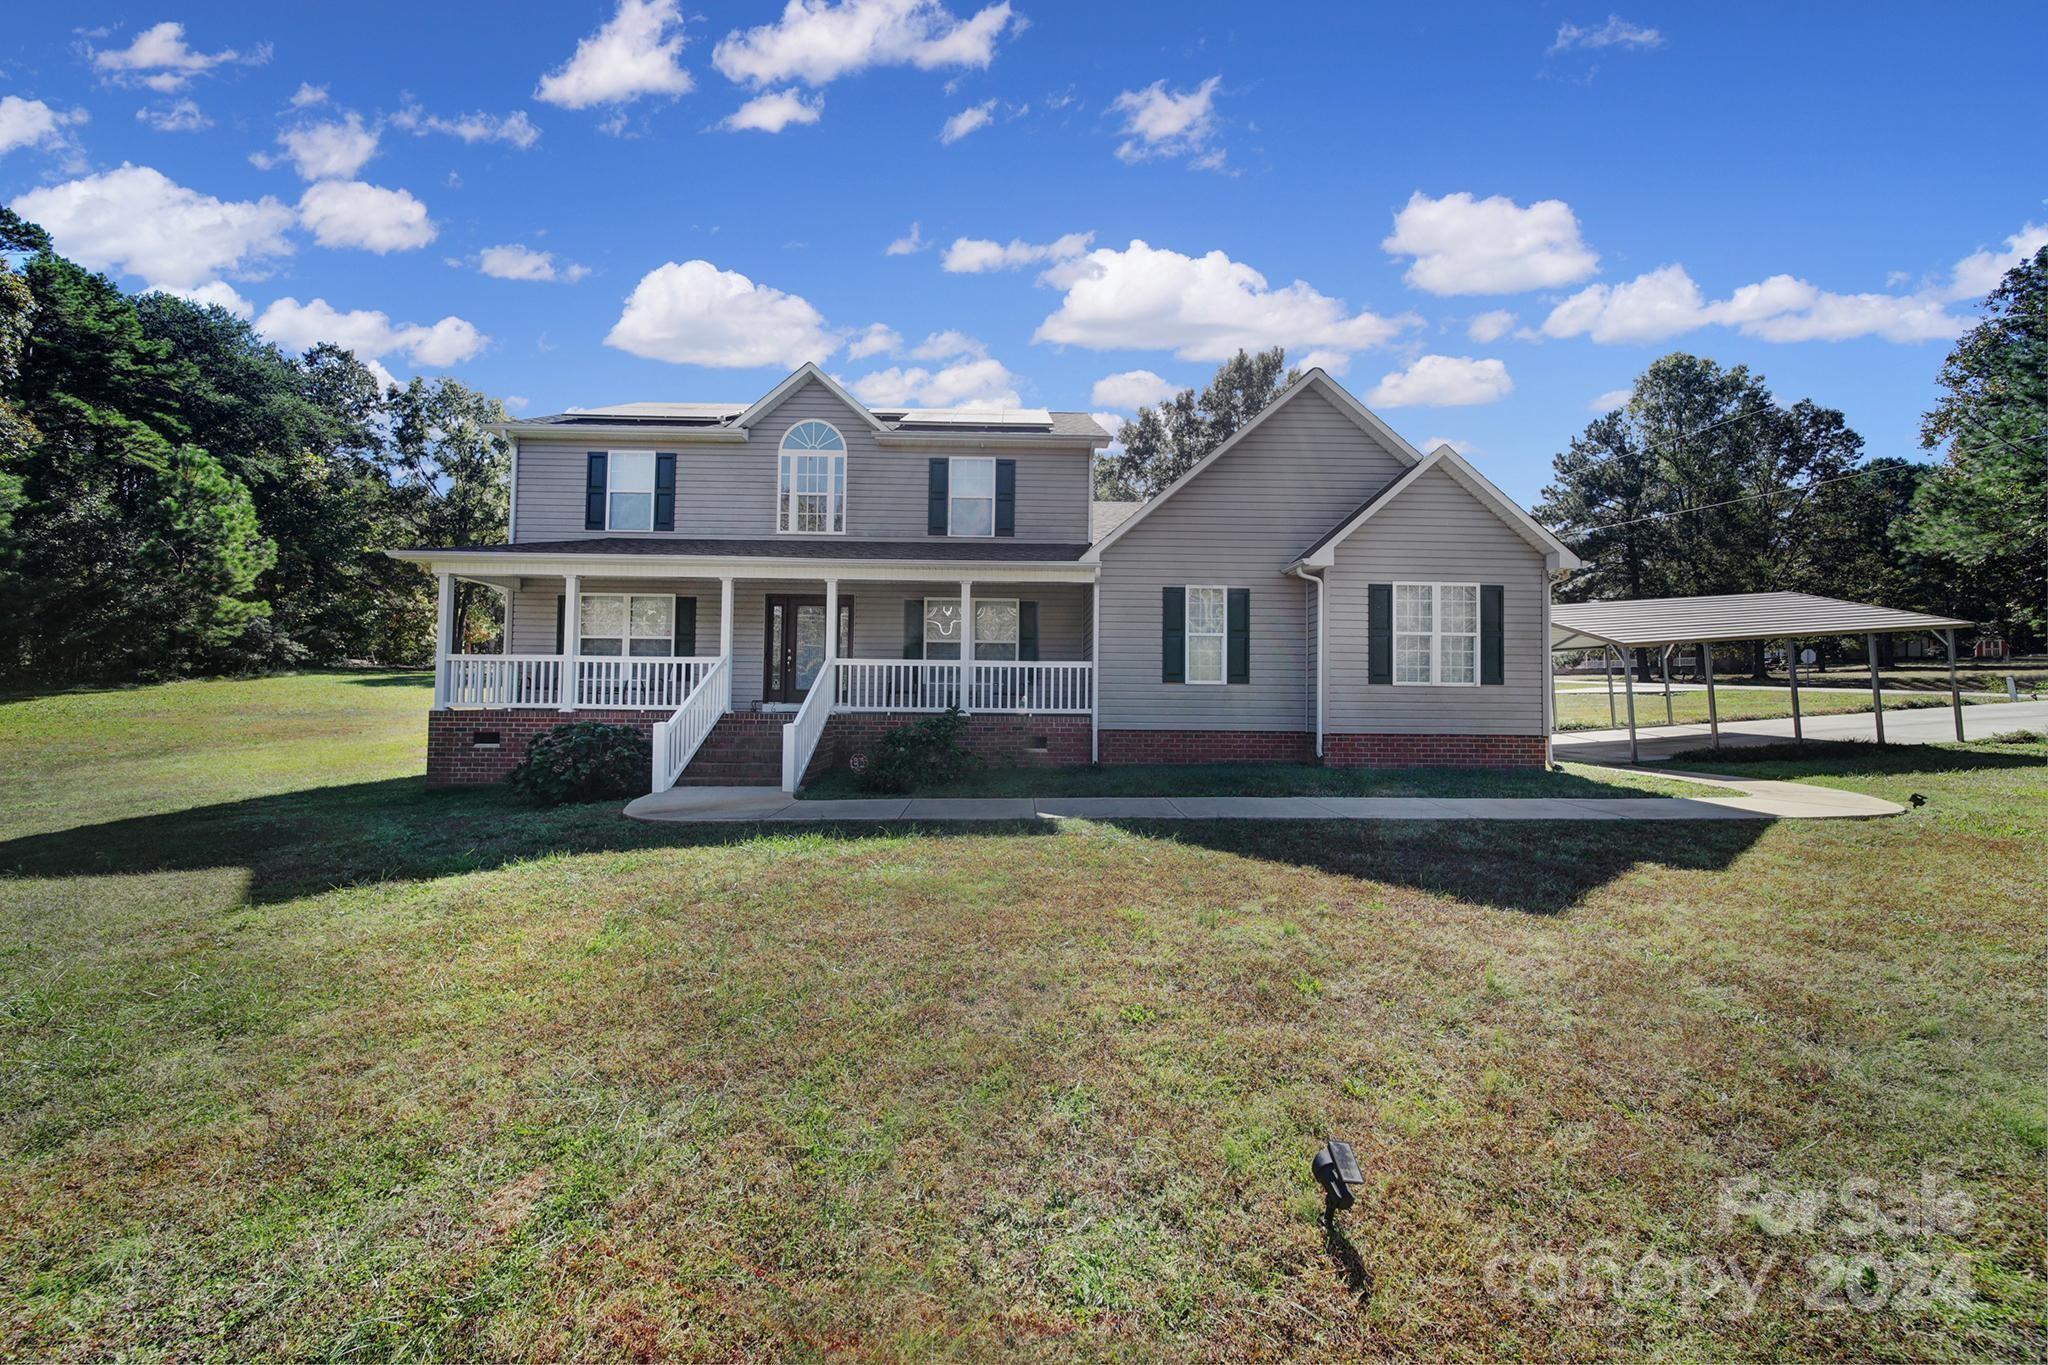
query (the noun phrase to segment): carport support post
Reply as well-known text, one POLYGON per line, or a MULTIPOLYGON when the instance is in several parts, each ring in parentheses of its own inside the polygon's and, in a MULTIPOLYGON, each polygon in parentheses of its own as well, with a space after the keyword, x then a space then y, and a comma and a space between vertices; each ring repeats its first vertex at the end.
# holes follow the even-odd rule
POLYGON ((1955 731, 1957 742, 1965 742, 1963 712, 1957 676, 1957 657, 1953 628, 1943 630, 1942 635, 1948 659, 1948 672, 1955 731))
POLYGON ((1884 719, 1881 695, 1877 638, 1876 633, 1866 633, 1866 639, 1868 660, 1871 678, 1871 690, 1874 714, 1876 742, 1881 745, 1885 743, 1884 719))
POLYGON ((1705 682, 1710 724, 1711 747, 1718 750, 1720 741, 1712 646, 1702 641, 1698 646, 1701 658, 1701 669, 1705 682))
POLYGON ((1663 688, 1667 714, 1667 725, 1675 725, 1671 687, 1670 668, 1670 660, 1674 645, 1665 645, 1661 660, 1663 679, 1663 688))
POLYGON ((1790 696, 1795 744, 1803 743, 1803 725, 1800 703, 1796 642, 1789 638, 1785 642, 1786 648, 1790 696))
POLYGON ((1624 689, 1626 694, 1628 723, 1630 742, 1631 764, 1639 762, 1638 749, 1636 712, 1633 691, 1633 659, 1624 670, 1624 689))
POLYGON ((1603 644, 1603 663, 1610 714, 1610 729, 1617 725, 1616 707, 1613 682, 1613 646, 1603 644))

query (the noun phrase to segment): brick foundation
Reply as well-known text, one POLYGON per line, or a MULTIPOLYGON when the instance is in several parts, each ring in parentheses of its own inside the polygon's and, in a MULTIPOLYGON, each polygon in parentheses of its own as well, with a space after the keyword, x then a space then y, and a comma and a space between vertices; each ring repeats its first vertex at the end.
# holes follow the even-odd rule
POLYGON ((633 726, 651 737, 653 726, 667 714, 634 710, 584 710, 566 714, 550 709, 522 709, 514 710, 436 710, 429 713, 427 781, 429 787, 481 785, 502 780, 518 764, 531 740, 539 734, 569 722, 588 720, 633 726), (477 732, 496 732, 500 742, 495 749, 475 746, 477 732))
POLYGON ((1324 746, 1325 766, 1386 768, 1407 767, 1513 768, 1542 767, 1548 754, 1542 735, 1386 734, 1326 734, 1324 746))
POLYGON ((1230 730, 1104 729, 1100 733, 1100 752, 1102 764, 1185 764, 1259 762, 1282 763, 1309 763, 1314 761, 1313 732, 1230 730))
MULTIPOLYGON (((1086 765, 1090 761, 1090 718, 1085 715, 1037 715, 998 713, 968 714, 965 749, 997 763, 1029 763, 1056 766, 1086 765)), ((892 730, 930 717, 924 713, 842 712, 829 716, 804 781, 809 782, 830 768, 844 765, 852 753, 873 743, 892 730)))

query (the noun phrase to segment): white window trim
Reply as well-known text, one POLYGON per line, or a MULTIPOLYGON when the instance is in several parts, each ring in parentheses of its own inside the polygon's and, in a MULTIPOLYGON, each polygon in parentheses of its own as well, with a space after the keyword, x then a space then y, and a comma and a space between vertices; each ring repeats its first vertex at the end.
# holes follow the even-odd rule
POLYGON ((1390 651, 1390 675, 1394 686, 1417 687, 1479 687, 1483 668, 1481 655, 1483 631, 1481 587, 1478 583, 1452 582, 1397 582, 1392 585, 1389 629, 1390 651), (1398 642, 1401 635, 1422 633, 1398 629, 1398 596, 1403 587, 1431 589, 1430 678, 1426 681, 1404 681, 1399 677, 1398 642), (1474 629, 1470 632, 1449 632, 1454 637, 1470 636, 1473 640, 1473 676, 1469 682, 1450 682, 1441 680, 1442 641, 1446 633, 1442 628, 1442 590, 1448 588, 1470 588, 1474 596, 1474 629))
POLYGON ((1228 645, 1228 630, 1229 591, 1226 585, 1185 585, 1183 592, 1183 681, 1188 685, 1227 685, 1229 672, 1228 645), (1197 633, 1192 630, 1191 594, 1196 591, 1213 592, 1221 595, 1224 607, 1224 628, 1217 633, 1201 632, 1201 638, 1217 638, 1219 642, 1220 676, 1214 679, 1198 679, 1193 676, 1190 646, 1197 633))
POLYGON ((845 506, 848 483, 847 445, 844 434, 834 424, 818 419, 803 419, 786 430, 778 447, 773 486, 774 511, 772 522, 777 535, 809 537, 845 536, 847 521, 845 506), (837 463, 837 478, 828 464, 827 488, 826 531, 809 531, 796 529, 794 470, 792 466, 789 493, 783 493, 782 462, 800 456, 813 456, 837 463), (789 434, 798 427, 814 421, 827 428, 841 441, 841 449, 836 452, 809 448, 795 449, 786 444, 789 434))
MULTIPOLYGON (((1021 658, 1022 634, 1021 599, 984 597, 977 595, 972 599, 977 616, 984 606, 1010 605, 1014 610, 1013 615, 1017 623, 1017 639, 1010 642, 985 640, 977 631, 973 638, 977 653, 976 662, 1009 662, 983 659, 979 652, 983 644, 1008 644, 1015 648, 1021 658)), ((925 609, 923 613, 924 626, 923 645, 926 659, 931 658, 929 651, 933 644, 961 644, 965 641, 934 641, 931 636, 931 623, 927 609, 931 603, 953 603, 957 608, 960 598, 956 595, 951 597, 929 596, 922 599, 925 609)))
POLYGON ((591 592, 580 592, 577 607, 577 651, 580 657, 598 659, 675 658, 677 619, 673 593, 591 592), (629 650, 634 638, 648 639, 665 638, 652 636, 636 637, 632 635, 632 599, 641 598, 667 598, 670 602, 670 629, 667 636, 668 650, 667 655, 651 656, 647 655, 635 656, 629 650), (625 610, 623 634, 619 636, 595 635, 585 628, 589 619, 586 606, 592 599, 621 600, 625 610), (619 639, 621 648, 619 655, 599 655, 585 652, 583 642, 591 639, 619 639))
MULTIPOLYGON (((665 532, 657 533, 654 528, 659 494, 659 453, 642 450, 606 450, 605 524, 607 533, 626 534, 670 534, 665 532), (612 524, 612 499, 615 488, 614 480, 620 456, 644 456, 650 459, 649 515, 647 528, 615 528, 612 524)), ((639 491, 618 489, 622 492, 635 492, 639 491)))
MULTIPOLYGON (((995 457, 948 457, 947 535, 965 538, 995 538, 998 462, 995 457), (954 467, 962 463, 988 464, 990 476, 989 485, 990 491, 985 500, 989 506, 988 531, 984 533, 955 531, 953 523, 953 506, 958 496, 955 492, 954 467)), ((980 497, 960 500, 984 501, 980 497)))

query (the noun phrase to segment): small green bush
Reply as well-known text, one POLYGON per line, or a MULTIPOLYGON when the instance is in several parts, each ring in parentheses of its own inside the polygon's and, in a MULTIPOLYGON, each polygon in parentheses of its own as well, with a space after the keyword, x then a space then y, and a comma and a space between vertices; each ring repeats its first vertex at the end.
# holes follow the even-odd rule
POLYGON ((955 707, 945 712, 888 733, 868 751, 854 755, 850 765, 865 789, 878 793, 901 794, 951 781, 962 775, 974 760, 962 745, 967 726, 967 717, 955 707))
POLYGON ((649 737, 634 727, 590 721, 577 721, 552 728, 534 738, 506 781, 538 805, 550 805, 643 794, 650 788, 651 749, 649 737))

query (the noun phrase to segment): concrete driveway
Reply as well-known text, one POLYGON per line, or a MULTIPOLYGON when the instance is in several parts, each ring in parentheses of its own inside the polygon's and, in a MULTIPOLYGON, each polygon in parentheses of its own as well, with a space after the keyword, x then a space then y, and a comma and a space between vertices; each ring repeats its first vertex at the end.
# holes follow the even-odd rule
MULTIPOLYGON (((1964 704, 1965 735, 1972 739, 2015 730, 2048 731, 2048 702, 1975 701, 1964 704)), ((1629 740, 1625 729, 1561 733, 1554 737, 1554 756, 1560 761, 1613 764, 1629 762, 1629 740)), ((1944 707, 1885 712, 1886 741, 1919 744, 1954 742, 1952 711, 1944 707)), ((1705 723, 1639 727, 1639 752, 1644 761, 1662 762, 1678 752, 1706 747, 1711 731, 1705 723)), ((1807 739, 1874 741, 1873 714, 1866 712, 1806 717, 1802 726, 1807 739)), ((1723 722, 1720 728, 1723 746, 1771 744, 1793 738, 1791 718, 1723 722)))

